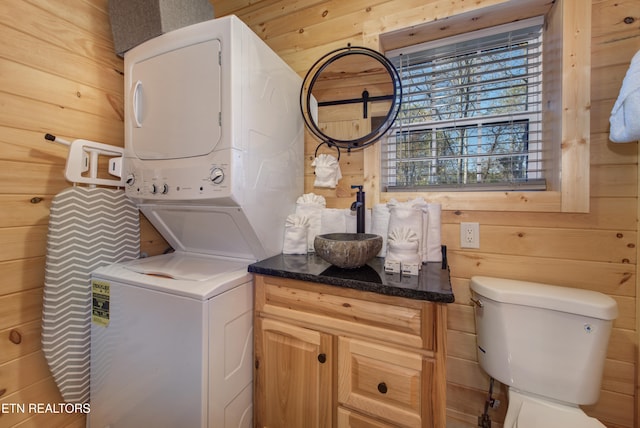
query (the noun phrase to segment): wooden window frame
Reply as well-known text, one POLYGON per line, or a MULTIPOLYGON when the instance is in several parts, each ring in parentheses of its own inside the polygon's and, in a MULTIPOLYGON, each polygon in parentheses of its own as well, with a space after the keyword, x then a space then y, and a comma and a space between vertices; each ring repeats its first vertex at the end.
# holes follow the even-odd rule
POLYGON ((545 212, 568 212, 589 213, 590 165, 590 137, 591 7, 585 7, 583 0, 558 0, 550 6, 548 1, 534 0, 506 0, 498 4, 455 15, 406 28, 395 29, 387 27, 389 31, 373 37, 373 28, 368 41, 383 51, 517 20, 545 14, 544 79, 543 119, 545 123, 545 140, 552 151, 547 158, 557 162, 552 169, 559 173, 547 178, 548 191, 436 192, 381 192, 380 173, 380 145, 373 145, 364 150, 365 187, 370 193, 379 195, 378 202, 387 202, 392 198, 403 200, 421 196, 430 201, 440 203, 445 210, 471 210, 545 212))

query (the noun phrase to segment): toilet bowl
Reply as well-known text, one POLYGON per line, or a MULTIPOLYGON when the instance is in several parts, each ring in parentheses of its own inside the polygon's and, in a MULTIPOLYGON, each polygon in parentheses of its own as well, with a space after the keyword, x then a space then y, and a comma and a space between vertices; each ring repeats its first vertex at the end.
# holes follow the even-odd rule
POLYGON ((476 324, 478 361, 485 372, 508 387, 509 404, 503 428, 603 428, 603 424, 583 412, 578 405, 593 404, 598 400, 607 347, 613 321, 617 316, 617 306, 615 300, 599 292, 529 282, 477 276, 470 279, 476 324))

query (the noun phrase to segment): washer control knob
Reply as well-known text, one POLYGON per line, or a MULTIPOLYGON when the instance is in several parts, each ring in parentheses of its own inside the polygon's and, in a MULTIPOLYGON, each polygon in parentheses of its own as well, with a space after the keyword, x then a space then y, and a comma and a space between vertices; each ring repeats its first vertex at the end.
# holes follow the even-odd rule
POLYGON ((224 180, 224 171, 220 168, 216 167, 211 170, 210 177, 211 182, 215 184, 219 184, 223 182, 224 180))
POLYGON ((161 193, 163 194, 167 194, 169 191, 169 187, 166 183, 162 185, 161 193))
POLYGON ((151 194, 156 194, 158 190, 156 185, 154 184, 152 184, 149 186, 149 190, 151 194))
POLYGON ((135 182, 136 181, 135 176, 133 173, 127 175, 125 182, 128 186, 132 186, 135 182))

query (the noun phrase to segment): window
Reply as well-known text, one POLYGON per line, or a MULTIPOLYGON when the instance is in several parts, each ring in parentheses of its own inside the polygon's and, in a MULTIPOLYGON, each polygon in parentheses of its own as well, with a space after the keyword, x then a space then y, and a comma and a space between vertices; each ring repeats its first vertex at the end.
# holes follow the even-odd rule
POLYGON ((542 17, 510 24, 387 52, 400 74, 403 86, 402 108, 382 150, 382 176, 386 191, 493 190, 546 190, 544 153, 542 135, 542 17))

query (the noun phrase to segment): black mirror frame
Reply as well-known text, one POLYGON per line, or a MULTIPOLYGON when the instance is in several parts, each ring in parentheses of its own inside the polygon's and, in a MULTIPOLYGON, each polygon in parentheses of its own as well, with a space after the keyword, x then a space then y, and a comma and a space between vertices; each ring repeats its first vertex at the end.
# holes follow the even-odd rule
POLYGON ((384 55, 372 49, 364 47, 355 47, 348 45, 347 47, 337 49, 326 54, 314 63, 305 76, 300 93, 300 109, 307 128, 323 143, 350 151, 354 149, 364 148, 380 139, 394 123, 400 110, 402 95, 402 87, 400 77, 395 67, 384 55), (322 71, 335 61, 345 56, 354 54, 365 55, 374 59, 381 63, 385 68, 392 80, 393 85, 392 104, 386 117, 375 129, 365 136, 351 140, 342 140, 330 137, 323 132, 314 121, 311 110, 311 99, 313 87, 322 71))

